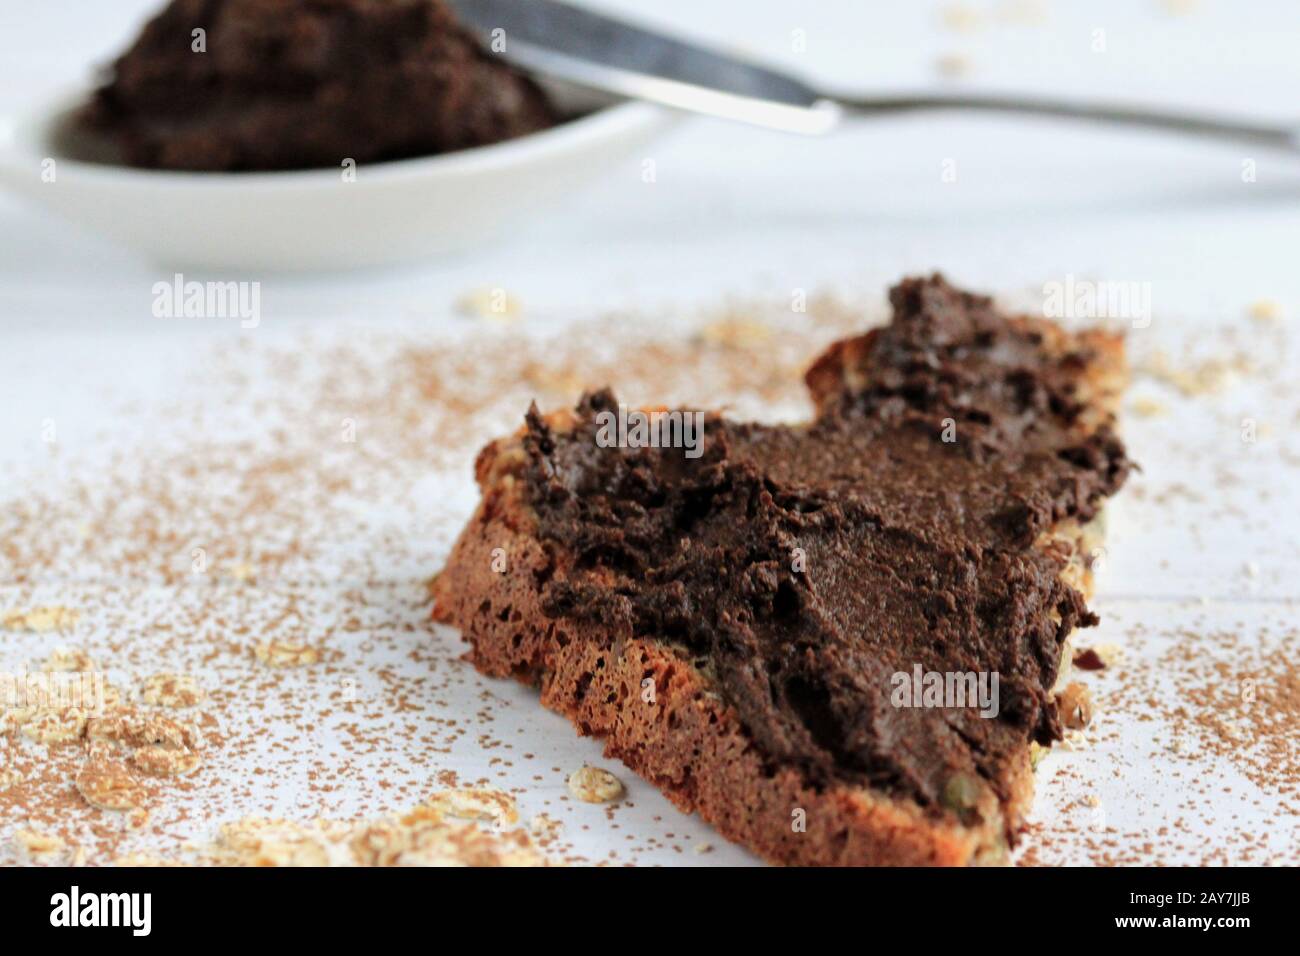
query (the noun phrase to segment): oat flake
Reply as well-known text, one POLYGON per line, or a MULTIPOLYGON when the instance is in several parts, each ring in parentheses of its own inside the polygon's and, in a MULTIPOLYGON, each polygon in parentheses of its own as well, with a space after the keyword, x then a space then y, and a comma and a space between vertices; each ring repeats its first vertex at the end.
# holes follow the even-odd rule
POLYGON ((591 803, 599 803, 615 801, 624 795, 625 787, 619 779, 607 770, 589 766, 584 766, 571 774, 568 780, 568 786, 571 793, 580 800, 591 803))

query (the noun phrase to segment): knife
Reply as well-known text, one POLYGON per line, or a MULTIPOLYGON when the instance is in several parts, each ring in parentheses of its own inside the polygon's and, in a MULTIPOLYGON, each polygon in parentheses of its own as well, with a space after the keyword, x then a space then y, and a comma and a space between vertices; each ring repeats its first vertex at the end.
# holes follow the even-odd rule
POLYGON ((1295 150, 1300 148, 1300 127, 1266 124, 1124 104, 1067 101, 1016 95, 921 92, 872 96, 831 94, 796 76, 558 0, 448 0, 460 19, 488 49, 523 69, 601 91, 790 132, 821 134, 833 129, 845 114, 877 115, 920 110, 968 110, 1024 114, 1133 125, 1237 140, 1262 146, 1295 150))

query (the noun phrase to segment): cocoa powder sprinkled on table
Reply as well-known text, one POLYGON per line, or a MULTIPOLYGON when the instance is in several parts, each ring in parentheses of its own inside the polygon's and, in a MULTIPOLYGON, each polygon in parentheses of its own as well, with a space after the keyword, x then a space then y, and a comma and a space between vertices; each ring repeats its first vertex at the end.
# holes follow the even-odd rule
MULTIPOLYGON (((27 861, 27 844, 94 865, 122 861, 221 862, 298 852, 333 860, 357 835, 428 829, 376 845, 375 861, 410 837, 432 853, 453 830, 484 863, 513 852, 557 862, 626 863, 645 851, 688 852, 693 843, 662 818, 644 835, 622 826, 630 801, 601 805, 598 816, 578 817, 565 785, 573 767, 527 738, 498 687, 463 664, 459 640, 429 627, 426 585, 476 500, 470 463, 482 442, 517 426, 527 405, 565 406, 586 387, 614 384, 623 402, 730 409, 740 417, 798 419, 806 416, 801 370, 830 340, 862 330, 864 309, 815 296, 799 314, 784 302, 738 303, 707 314, 675 317, 617 314, 554 335, 531 306, 510 324, 457 319, 456 324, 304 333, 291 343, 247 336, 196 355, 190 387, 156 406, 112 397, 121 427, 20 463, 1 463, 0 614, 4 671, 35 671, 50 659, 100 672, 117 697, 70 739, 42 743, 21 731, 27 721, 0 717, 0 862, 27 861), (495 821, 450 817, 440 792, 501 791, 530 825, 508 824, 530 842, 488 846, 462 826, 494 836, 495 821), (108 810, 88 804, 76 781, 101 761, 124 774, 134 810, 108 810), (573 850, 572 836, 600 829, 602 851, 589 860, 573 850), (143 766, 192 763, 191 773, 146 773, 143 766), (297 666, 267 666, 287 653, 297 666)), ((1094 722, 1045 759, 1038 772, 1039 801, 1020 863, 1296 862, 1300 775, 1295 610, 1272 561, 1256 560, 1259 574, 1204 584, 1258 602, 1239 622, 1208 598, 1172 613, 1158 601, 1108 599, 1104 572, 1099 639, 1124 650, 1078 676, 1096 702, 1094 722), (1100 782, 1140 804, 1149 775, 1176 782, 1176 804, 1148 830, 1118 828, 1097 793, 1100 782)), ((1137 424, 1158 432, 1162 457, 1216 462, 1210 484, 1135 482, 1122 503, 1134 530, 1191 511, 1207 528, 1226 528, 1267 542, 1270 528, 1250 506, 1259 494, 1246 456, 1263 450, 1287 469, 1300 469, 1300 449, 1289 439, 1300 412, 1287 368, 1286 324, 1245 321, 1255 338, 1233 327, 1203 338, 1200 352, 1152 352, 1151 337, 1129 336, 1136 367, 1169 413, 1137 424), (1224 437, 1173 429, 1168 425, 1191 402, 1204 409, 1224 437), (1243 417, 1269 415, 1279 425, 1256 447, 1235 445, 1243 417), (1247 402, 1237 389, 1244 380, 1264 398, 1247 402)))
MULTIPOLYGON (((18 861, 17 832, 39 833, 91 865, 123 861, 221 862, 222 852, 186 856, 180 848, 227 840, 243 820, 292 818, 266 839, 310 842, 319 817, 330 834, 397 819, 419 806, 447 821, 449 794, 493 790, 529 761, 499 729, 500 696, 459 659, 464 646, 429 626, 426 585, 472 504, 472 459, 483 441, 520 421, 530 401, 564 405, 590 384, 616 383, 628 399, 713 405, 732 400, 803 414, 799 368, 826 343, 862 326, 861 312, 822 296, 800 313, 777 301, 678 317, 676 333, 666 335, 663 320, 611 314, 560 336, 518 321, 379 331, 365 328, 274 341, 249 335, 197 354, 187 389, 156 405, 118 399, 112 426, 85 445, 54 445, 50 455, 0 464, 7 495, 0 507, 6 533, 0 541, 1 670, 25 673, 57 650, 67 666, 103 676, 116 695, 103 711, 4 715, 0 744, 0 861, 18 861), (447 702, 479 687, 477 707, 455 712, 447 702), (486 772, 465 780, 463 753, 486 772)), ((582 862, 565 840, 565 780, 539 767, 536 796, 520 789, 505 798, 524 801, 551 862, 582 862)), ((619 834, 608 860, 623 863, 660 840, 619 834)), ((485 863, 498 850, 465 835, 485 863)), ((423 837, 443 847, 444 826, 431 824, 423 837)))

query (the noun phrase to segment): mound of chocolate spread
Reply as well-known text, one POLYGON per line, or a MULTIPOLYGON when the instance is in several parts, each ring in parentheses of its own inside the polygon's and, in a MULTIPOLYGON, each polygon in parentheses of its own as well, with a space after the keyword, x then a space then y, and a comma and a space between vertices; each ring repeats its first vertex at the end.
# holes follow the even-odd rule
POLYGON ((540 87, 483 49, 441 0, 173 0, 112 66, 110 78, 95 95, 85 120, 116 139, 128 164, 182 170, 235 171, 338 167, 349 159, 361 163, 433 154, 496 142, 550 127, 558 118, 540 87))

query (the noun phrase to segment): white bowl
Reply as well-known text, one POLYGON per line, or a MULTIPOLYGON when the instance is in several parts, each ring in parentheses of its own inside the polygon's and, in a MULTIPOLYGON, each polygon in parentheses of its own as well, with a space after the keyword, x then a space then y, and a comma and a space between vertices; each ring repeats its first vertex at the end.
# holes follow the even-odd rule
POLYGON ((357 166, 355 180, 345 183, 342 168, 268 173, 200 173, 145 170, 115 164, 105 143, 79 129, 71 118, 89 92, 63 97, 0 129, 0 182, 59 215, 138 250, 164 266, 202 270, 332 270, 405 262, 462 250, 499 235, 635 153, 678 119, 675 113, 645 103, 594 98, 592 94, 558 86, 550 89, 563 112, 576 117, 551 129, 497 144, 434 156, 357 166), (53 182, 45 175, 53 159, 53 182))

